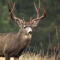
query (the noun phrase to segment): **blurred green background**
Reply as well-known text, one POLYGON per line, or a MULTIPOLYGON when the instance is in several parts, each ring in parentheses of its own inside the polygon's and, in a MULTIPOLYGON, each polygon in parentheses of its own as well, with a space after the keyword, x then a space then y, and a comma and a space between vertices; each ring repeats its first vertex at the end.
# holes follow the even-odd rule
MULTIPOLYGON (((30 51, 40 51, 40 49, 46 50, 45 51, 51 47, 60 43, 60 0, 46 0, 46 16, 43 20, 42 18, 39 24, 36 28, 33 29, 33 36, 30 44, 28 48, 30 51)), ((16 23, 15 21, 10 18, 10 15, 8 11, 8 0, 0 0, 0 32, 3 33, 12 32, 16 32, 17 33, 18 32, 20 28, 19 27, 16 23)), ((38 2, 40 1, 37 0, 12 0, 17 3, 16 4, 14 12, 15 16, 21 19, 23 19, 24 16, 25 21, 29 21, 30 20, 30 16, 31 17, 35 18, 36 17, 36 13, 33 2, 35 1, 37 6, 38 6, 38 2)), ((44 0, 41 0, 40 17, 42 15, 43 11, 44 4, 44 0)))

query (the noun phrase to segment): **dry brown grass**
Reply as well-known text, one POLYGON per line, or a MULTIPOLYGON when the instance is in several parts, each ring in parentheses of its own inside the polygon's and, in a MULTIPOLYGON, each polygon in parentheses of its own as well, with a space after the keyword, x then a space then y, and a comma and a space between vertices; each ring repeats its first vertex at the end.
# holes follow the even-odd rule
MULTIPOLYGON (((21 55, 19 59, 20 60, 55 60, 55 56, 51 56, 49 59, 48 55, 42 57, 40 54, 37 54, 28 53, 21 55)), ((0 60, 5 60, 5 58, 1 57, 0 56, 0 60)), ((14 58, 9 59, 12 60, 14 60, 14 58)), ((57 60, 58 60, 58 59, 57 58, 57 60)))
MULTIPOLYGON (((39 54, 34 55, 36 54, 31 54, 27 53, 29 54, 21 55, 19 59, 22 60, 55 60, 55 55, 50 57, 49 59, 48 55, 43 56, 43 57, 39 54)), ((58 58, 56 59, 58 60, 58 58)))
MULTIPOLYGON (((5 60, 5 58, 4 57, 0 57, 0 60, 5 60)), ((14 58, 10 58, 10 60, 14 60, 14 58)))

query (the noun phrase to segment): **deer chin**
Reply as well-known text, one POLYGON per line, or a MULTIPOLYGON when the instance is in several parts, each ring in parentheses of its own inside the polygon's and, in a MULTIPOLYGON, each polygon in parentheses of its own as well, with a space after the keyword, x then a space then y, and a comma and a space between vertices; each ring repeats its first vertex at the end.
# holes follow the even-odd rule
POLYGON ((29 40, 31 40, 32 36, 31 34, 28 34, 24 36, 24 39, 29 40))

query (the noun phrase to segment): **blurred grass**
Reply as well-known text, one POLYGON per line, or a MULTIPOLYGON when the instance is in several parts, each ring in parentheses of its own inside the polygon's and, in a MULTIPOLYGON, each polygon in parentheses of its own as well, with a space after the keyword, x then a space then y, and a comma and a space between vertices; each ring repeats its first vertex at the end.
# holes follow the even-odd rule
MULTIPOLYGON (((49 57, 47 53, 45 56, 41 56, 40 52, 39 54, 31 53, 27 52, 29 53, 26 53, 20 56, 19 60, 60 60, 60 55, 56 56, 55 55, 55 54, 50 57, 49 57)), ((1 57, 0 56, 0 60, 5 60, 5 58, 1 57)), ((12 60, 14 60, 14 58, 9 59, 12 60)))

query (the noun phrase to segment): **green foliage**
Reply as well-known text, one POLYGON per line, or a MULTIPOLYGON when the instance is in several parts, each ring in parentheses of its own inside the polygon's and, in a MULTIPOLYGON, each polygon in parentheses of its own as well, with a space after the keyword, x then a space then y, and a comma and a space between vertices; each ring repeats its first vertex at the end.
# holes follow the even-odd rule
MULTIPOLYGON (((33 48, 36 44, 38 50, 40 50, 43 46, 43 49, 46 49, 44 50, 48 49, 49 46, 53 46, 59 43, 60 41, 59 42, 60 38, 60 0, 53 0, 55 1, 51 0, 46 0, 46 18, 42 19, 39 24, 38 27, 34 28, 33 31, 33 35, 32 40, 30 46, 31 46, 31 50, 33 50, 33 48), (52 43, 51 44, 51 45, 48 44, 52 43), (41 45, 42 43, 42 47, 41 45)), ((7 7, 8 0, 0 0, 0 31, 1 33, 6 32, 18 32, 19 28, 20 29, 16 23, 15 21, 10 18, 10 15, 8 11, 8 5, 7 7)), ((30 20, 30 16, 31 17, 35 18, 36 16, 35 8, 34 7, 33 2, 35 1, 38 6, 38 0, 13 0, 16 1, 16 5, 14 13, 16 16, 22 19, 24 16, 25 20, 25 21, 29 21, 30 20)), ((41 11, 40 9, 40 15, 42 15, 43 9, 44 5, 43 7, 44 4, 42 3, 45 1, 41 0, 41 9, 40 7, 41 11)))

